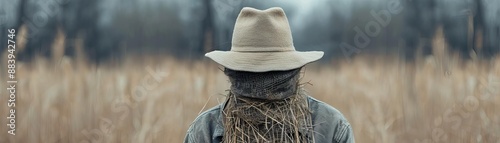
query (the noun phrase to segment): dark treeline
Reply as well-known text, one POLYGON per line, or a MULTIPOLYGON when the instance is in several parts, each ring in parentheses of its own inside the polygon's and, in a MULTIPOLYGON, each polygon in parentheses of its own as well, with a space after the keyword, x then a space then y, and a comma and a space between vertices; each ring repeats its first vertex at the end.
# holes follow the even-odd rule
POLYGON ((50 57, 51 45, 59 28, 66 35, 65 56, 75 57, 75 39, 83 39, 83 50, 89 59, 97 62, 119 57, 125 54, 164 54, 186 59, 202 59, 204 53, 213 50, 229 50, 231 46, 231 38, 234 22, 241 8, 248 6, 263 9, 278 6, 285 10, 293 32, 295 46, 297 50, 325 50, 325 60, 336 58, 348 58, 361 54, 371 54, 383 56, 394 54, 398 54, 408 60, 412 60, 417 56, 432 54, 432 41, 437 30, 442 29, 449 51, 458 52, 465 59, 469 59, 472 52, 482 58, 490 58, 500 51, 500 1, 496 0, 364 0, 360 1, 346 0, 287 0, 265 1, 233 0, 146 0, 142 1, 130 0, 0 0, 0 17, 1 43, 0 50, 5 51, 8 28, 19 29, 23 24, 27 29, 25 50, 18 52, 19 60, 29 61, 36 55, 50 57))

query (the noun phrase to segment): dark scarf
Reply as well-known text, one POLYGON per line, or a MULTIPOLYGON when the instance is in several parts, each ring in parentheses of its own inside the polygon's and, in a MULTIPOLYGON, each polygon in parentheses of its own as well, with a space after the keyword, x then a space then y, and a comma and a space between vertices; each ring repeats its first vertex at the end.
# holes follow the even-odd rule
POLYGON ((283 71, 259 72, 261 73, 251 72, 237 71, 229 69, 225 69, 224 72, 229 78, 231 83, 231 92, 236 95, 251 98, 261 99, 268 100, 281 100, 289 97, 297 93, 297 89, 300 75, 300 68, 291 70, 283 71))

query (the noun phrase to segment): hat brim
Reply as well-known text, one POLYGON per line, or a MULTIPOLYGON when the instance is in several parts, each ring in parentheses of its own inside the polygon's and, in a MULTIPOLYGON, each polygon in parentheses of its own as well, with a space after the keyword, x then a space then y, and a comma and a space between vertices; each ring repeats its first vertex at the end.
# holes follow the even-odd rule
POLYGON ((224 51, 211 51, 213 52, 206 53, 205 56, 213 60, 219 64, 225 67, 233 70, 253 72, 281 71, 295 69, 303 66, 307 64, 318 60, 323 57, 324 53, 320 51, 309 51, 305 52, 297 51, 275 52, 246 52, 224 51))

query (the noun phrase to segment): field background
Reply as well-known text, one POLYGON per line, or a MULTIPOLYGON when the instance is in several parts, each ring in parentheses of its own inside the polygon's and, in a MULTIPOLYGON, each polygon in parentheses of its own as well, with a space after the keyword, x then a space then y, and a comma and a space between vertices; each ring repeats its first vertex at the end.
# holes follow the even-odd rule
MULTIPOLYGON (((18 80, 16 102, 16 136, 11 136, 6 133, 7 129, 5 125, 1 126, 0 142, 110 142, 181 142, 189 125, 200 112, 224 101, 224 95, 229 84, 217 65, 209 61, 202 61, 193 63, 178 61, 167 58, 128 59, 123 66, 115 68, 90 66, 84 63, 71 64, 63 61, 59 64, 51 64, 43 59, 32 65, 19 64, 17 71, 18 80), (156 80, 150 72, 157 69, 165 73, 156 80), (144 88, 134 96, 134 92, 144 88)), ((342 112, 352 124, 357 142, 378 142, 382 143, 401 142, 481 142, 496 143, 500 142, 500 115, 499 111, 500 59, 479 63, 468 62, 464 63, 450 62, 444 66, 434 59, 414 65, 410 65, 387 60, 364 58, 357 58, 350 62, 337 62, 329 67, 314 65, 306 67, 302 81, 312 83, 305 87, 310 91, 312 96, 332 105, 342 112)), ((1 122, 6 124, 7 106, 3 104, 0 108, 1 122)), ((6 88, 0 88, 1 100, 6 104, 6 88)), ((0 87, 7 87, 3 81, 0 87)))
MULTIPOLYGON (((103 65, 97 66, 87 63, 81 58, 73 60, 56 56, 53 60, 39 59, 32 63, 17 63, 16 136, 7 135, 7 119, 8 113, 5 68, 1 67, 0 100, 4 105, 0 106, 1 124, 0 143, 49 143, 122 142, 143 143, 156 142, 182 142, 187 128, 199 113, 223 102, 230 83, 220 70, 221 67, 206 59, 199 61, 182 61, 166 57, 156 56, 128 57, 119 65, 103 65)), ((360 56, 347 60, 335 61, 325 64, 309 64, 304 70, 302 81, 312 83, 306 86, 312 96, 338 108, 352 124, 357 142, 396 143, 404 142, 415 143, 447 142, 454 143, 500 143, 500 58, 485 61, 474 59, 467 61, 462 61, 454 54, 441 51, 442 43, 436 42, 436 56, 419 59, 415 64, 400 61, 397 57, 380 57, 360 56)), ((62 47, 64 41, 60 39, 53 44, 55 48, 62 47)))

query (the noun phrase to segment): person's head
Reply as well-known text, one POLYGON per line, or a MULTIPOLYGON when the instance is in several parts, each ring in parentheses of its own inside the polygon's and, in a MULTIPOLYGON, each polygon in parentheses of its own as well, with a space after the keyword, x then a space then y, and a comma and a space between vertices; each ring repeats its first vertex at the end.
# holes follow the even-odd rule
POLYGON ((309 111, 307 107, 306 96, 301 89, 299 83, 301 68, 307 64, 318 60, 323 56, 323 52, 317 51, 300 52, 295 50, 289 24, 283 9, 279 8, 273 8, 262 10, 247 7, 242 9, 236 21, 232 42, 231 51, 212 51, 205 55, 224 67, 224 73, 228 76, 231 83, 230 91, 224 109, 224 142, 245 142, 249 141, 280 142, 306 142, 312 138, 309 111))

